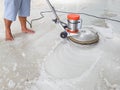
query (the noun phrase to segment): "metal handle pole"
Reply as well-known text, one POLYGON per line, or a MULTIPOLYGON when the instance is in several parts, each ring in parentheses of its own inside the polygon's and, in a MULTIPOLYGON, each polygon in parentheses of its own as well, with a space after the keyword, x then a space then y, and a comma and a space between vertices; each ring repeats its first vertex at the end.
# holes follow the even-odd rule
POLYGON ((49 0, 46 0, 54 15, 56 17, 55 22, 57 22, 64 31, 65 29, 57 14, 55 9, 52 5, 49 0))
POLYGON ((49 0, 46 0, 49 6, 54 14, 54 15, 59 23, 59 21, 60 21, 58 16, 56 12, 54 7, 52 5, 49 0))

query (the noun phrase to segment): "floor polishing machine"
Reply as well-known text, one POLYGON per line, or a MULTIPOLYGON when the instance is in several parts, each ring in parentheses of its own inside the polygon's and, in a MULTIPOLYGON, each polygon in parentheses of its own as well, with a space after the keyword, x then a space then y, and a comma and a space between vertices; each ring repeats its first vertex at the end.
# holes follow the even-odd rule
POLYGON ((67 24, 61 21, 56 12, 55 8, 54 8, 49 0, 46 0, 53 13, 55 17, 55 19, 53 19, 54 22, 60 25, 60 26, 63 30, 64 31, 60 33, 61 38, 67 38, 71 41, 78 44, 87 45, 97 43, 99 41, 99 37, 98 33, 92 30, 84 30, 80 29, 82 28, 82 20, 79 14, 77 14, 71 13, 67 15, 67 24))

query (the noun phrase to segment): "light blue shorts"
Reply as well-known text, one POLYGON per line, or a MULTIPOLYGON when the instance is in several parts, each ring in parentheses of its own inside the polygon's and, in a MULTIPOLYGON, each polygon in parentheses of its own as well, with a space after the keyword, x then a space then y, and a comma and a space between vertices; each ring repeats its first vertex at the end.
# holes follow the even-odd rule
POLYGON ((26 17, 30 16, 30 4, 31 0, 4 0, 5 7, 4 8, 4 18, 12 21, 15 21, 16 19, 17 14, 19 15, 17 16, 26 17))

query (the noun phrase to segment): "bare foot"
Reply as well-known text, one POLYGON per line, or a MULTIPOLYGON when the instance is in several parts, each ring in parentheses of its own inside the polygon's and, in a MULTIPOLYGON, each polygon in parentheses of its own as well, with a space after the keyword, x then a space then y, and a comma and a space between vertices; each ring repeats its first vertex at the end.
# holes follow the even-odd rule
POLYGON ((11 33, 10 32, 6 32, 6 41, 10 41, 14 40, 14 39, 11 33))
POLYGON ((36 32, 30 29, 23 29, 22 32, 27 33, 31 33, 32 34, 36 32))

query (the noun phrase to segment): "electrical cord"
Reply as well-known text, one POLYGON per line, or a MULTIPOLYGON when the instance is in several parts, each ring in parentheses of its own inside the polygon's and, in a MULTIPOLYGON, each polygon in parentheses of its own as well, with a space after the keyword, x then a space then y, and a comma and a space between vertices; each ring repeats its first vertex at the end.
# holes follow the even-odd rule
MULTIPOLYGON (((66 14, 70 13, 79 14, 88 16, 100 19, 112 21, 120 23, 120 20, 113 19, 105 17, 101 17, 94 15, 86 13, 79 13, 69 12, 56 10, 56 12, 61 13, 66 13, 64 14, 68 13, 66 14)), ((53 11, 42 11, 44 12, 40 12, 40 15, 41 17, 33 19, 29 22, 27 19, 27 23, 31 26, 29 27, 32 28, 32 25, 34 21, 40 20, 44 18, 44 15, 43 14, 47 13, 51 13, 53 11)))
POLYGON ((44 12, 40 12, 40 15, 41 17, 33 19, 29 22, 27 19, 27 22, 30 26, 31 29, 32 27, 33 20, 34 21, 40 20, 45 17, 44 16, 43 14, 46 13, 51 13, 53 11, 42 11, 44 12))

